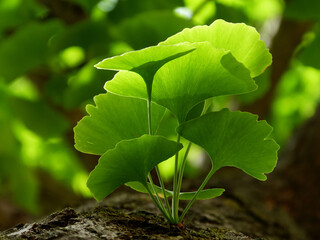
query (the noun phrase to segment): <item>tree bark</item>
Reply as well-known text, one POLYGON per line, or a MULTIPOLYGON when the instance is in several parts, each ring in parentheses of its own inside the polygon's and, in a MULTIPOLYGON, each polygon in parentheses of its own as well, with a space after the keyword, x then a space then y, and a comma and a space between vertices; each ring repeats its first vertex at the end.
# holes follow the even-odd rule
POLYGON ((234 239, 238 240, 265 239, 306 239, 297 227, 292 222, 284 221, 282 216, 273 212, 266 213, 263 209, 257 210, 245 204, 238 199, 231 195, 211 200, 198 201, 192 208, 185 219, 184 225, 179 227, 168 224, 155 207, 147 195, 125 191, 124 193, 119 191, 99 204, 93 201, 88 202, 79 208, 67 208, 59 212, 57 212, 38 222, 27 224, 21 224, 13 228, 0 233, 0 239, 234 239))

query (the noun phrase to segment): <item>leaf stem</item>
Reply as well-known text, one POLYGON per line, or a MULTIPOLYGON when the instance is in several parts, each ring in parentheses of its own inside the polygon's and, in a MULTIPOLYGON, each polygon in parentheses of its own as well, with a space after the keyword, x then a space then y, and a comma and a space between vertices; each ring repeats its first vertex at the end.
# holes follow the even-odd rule
MULTIPOLYGON (((179 215, 178 217, 178 212, 177 195, 179 194, 177 191, 178 172, 179 154, 179 152, 177 152, 175 156, 175 164, 174 171, 173 184, 173 188, 172 205, 172 215, 177 224, 178 223, 179 215)), ((177 134, 177 143, 180 143, 180 134, 177 134)))
POLYGON ((148 119, 148 127, 149 135, 152 135, 152 131, 151 118, 151 95, 148 94, 147 103, 148 119))
POLYGON ((168 198, 166 194, 165 187, 163 180, 160 174, 160 172, 158 166, 155 167, 156 171, 159 181, 162 191, 166 207, 167 211, 171 217, 170 213, 171 211, 171 209, 169 203, 168 198))
MULTIPOLYGON (((146 188, 151 198, 155 204, 161 212, 169 222, 173 222, 173 220, 170 214, 167 213, 163 208, 157 201, 155 197, 153 195, 148 185, 149 184, 145 184, 145 188, 146 188)), ((155 192, 156 196, 158 195, 155 192)))
POLYGON ((212 168, 201 185, 195 194, 186 207, 183 211, 179 219, 179 222, 181 222, 185 215, 192 205, 196 199, 198 195, 203 189, 212 176, 216 171, 217 170, 216 168, 212 168))
MULTIPOLYGON (((171 210, 170 207, 167 196, 166 195, 164 183, 159 170, 158 165, 154 168, 156 168, 156 171, 159 182, 162 190, 166 207, 166 210, 165 208, 162 201, 160 200, 158 195, 155 190, 153 182, 150 173, 149 176, 149 180, 153 190, 156 195, 158 201, 160 206, 164 209, 162 210, 165 211, 171 220, 169 221, 171 222, 173 221, 172 217, 170 213, 171 210)), ((149 135, 152 135, 152 130, 151 111, 151 90, 149 94, 148 92, 147 104, 148 118, 148 127, 149 135)))
POLYGON ((170 216, 169 218, 171 219, 171 216, 170 215, 165 208, 162 201, 161 200, 158 195, 155 189, 153 181, 150 172, 148 176, 148 177, 152 190, 153 191, 149 191, 154 193, 156 197, 155 199, 158 204, 157 203, 157 207, 162 211, 160 212, 165 212, 166 214, 166 215, 170 216))
POLYGON ((182 181, 185 167, 186 163, 186 160, 192 145, 192 144, 190 141, 189 143, 186 150, 182 163, 179 169, 178 181, 177 186, 177 193, 176 197, 177 199, 176 204, 177 204, 176 206, 178 209, 179 205, 179 197, 181 189, 182 181))

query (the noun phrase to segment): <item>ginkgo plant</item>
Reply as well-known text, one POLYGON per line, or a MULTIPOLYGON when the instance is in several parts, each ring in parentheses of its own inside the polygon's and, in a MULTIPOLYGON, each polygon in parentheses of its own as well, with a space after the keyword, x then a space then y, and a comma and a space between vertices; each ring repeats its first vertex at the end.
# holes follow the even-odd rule
POLYGON ((95 105, 86 106, 89 116, 85 116, 75 128, 75 148, 86 153, 101 155, 98 165, 90 174, 87 185, 95 198, 101 200, 123 184, 143 193, 148 193, 156 205, 168 221, 175 224, 180 223, 189 209, 196 199, 208 199, 220 196, 225 190, 221 188, 203 189, 215 172, 225 166, 236 167, 255 178, 262 181, 266 180, 266 174, 271 172, 276 165, 279 146, 269 136, 272 130, 266 121, 259 121, 257 116, 246 112, 223 110, 211 113, 205 102, 215 96, 242 94, 254 91, 257 87, 253 78, 261 74, 271 63, 272 59, 271 55, 255 29, 242 23, 238 24, 229 23, 222 20, 217 20, 209 26, 199 26, 189 29, 185 29, 157 45, 103 60, 94 66, 99 69, 119 71, 112 80, 107 82, 105 86, 107 93, 94 97, 95 105), (197 144, 207 152, 211 160, 212 166, 207 176, 196 192, 180 192, 187 156, 192 144, 197 144), (158 130, 166 111, 171 112, 177 120, 177 126, 174 130, 177 137, 176 141, 169 140, 167 136, 158 135, 158 130), (175 155, 175 166, 172 191, 166 188, 157 165, 175 155), (179 200, 189 200, 186 207, 179 216, 179 200), (154 168, 160 186, 155 185, 150 173, 154 168), (185 147, 181 143, 181 137, 190 142, 185 147), (179 165, 179 154, 184 155, 179 165))

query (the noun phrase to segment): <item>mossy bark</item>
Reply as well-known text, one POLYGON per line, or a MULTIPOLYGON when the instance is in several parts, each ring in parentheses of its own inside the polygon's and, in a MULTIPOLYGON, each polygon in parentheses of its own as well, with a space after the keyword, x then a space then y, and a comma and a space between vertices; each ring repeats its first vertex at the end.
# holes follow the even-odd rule
POLYGON ((304 239, 302 238, 297 238, 296 232, 292 232, 286 224, 278 220, 273 219, 269 221, 238 200, 230 196, 210 200, 198 201, 190 211, 186 218, 183 226, 177 226, 168 224, 155 207, 147 195, 129 192, 119 192, 100 203, 92 201, 76 209, 70 208, 57 212, 38 222, 29 224, 21 224, 13 228, 0 233, 0 239, 240 239, 304 239))

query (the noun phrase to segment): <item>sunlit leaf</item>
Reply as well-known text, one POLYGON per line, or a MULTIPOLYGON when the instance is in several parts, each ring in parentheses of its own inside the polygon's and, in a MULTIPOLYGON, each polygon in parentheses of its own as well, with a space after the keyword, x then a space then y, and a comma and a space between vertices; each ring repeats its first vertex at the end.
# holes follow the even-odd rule
MULTIPOLYGON (((250 75, 249 71, 231 55, 229 51, 214 48, 209 42, 194 43, 197 48, 196 50, 183 57, 174 60, 168 63, 157 72, 152 88, 152 100, 157 103, 169 109, 178 119, 180 123, 184 122, 190 110, 197 104, 208 98, 221 95, 239 94, 249 92, 255 90, 256 86, 250 75)), ((136 74, 128 72, 120 72, 114 76, 113 80, 108 82, 105 87, 108 91, 122 95, 142 98, 146 98, 146 90, 142 78, 136 74)))
MULTIPOLYGON (((198 200, 200 200, 211 199, 222 195, 225 190, 221 188, 216 188, 212 189, 208 189, 200 191, 196 198, 198 200)), ((127 185, 127 186, 139 192, 146 193, 148 193, 147 189, 139 182, 130 182, 125 184, 127 185)), ((179 199, 184 200, 191 200, 194 196, 196 192, 180 192, 179 197, 179 199)), ((154 188, 159 197, 163 198, 163 194, 162 189, 158 186, 155 185, 154 188)), ((169 190, 166 189, 166 195, 167 197, 171 197, 173 196, 173 192, 169 190)), ((148 184, 151 189, 151 186, 149 182, 148 184)))
POLYGON ((105 59, 95 65, 98 69, 111 70, 117 70, 115 71, 124 70, 133 71, 139 73, 142 69, 146 71, 156 72, 159 68, 159 67, 172 60, 178 57, 185 55, 191 51, 195 50, 195 46, 191 44, 185 43, 173 45, 167 46, 154 46, 150 47, 140 50, 128 52, 120 56, 117 56, 105 59))
POLYGON ((147 94, 151 93, 152 85, 154 76, 159 69, 165 64, 175 59, 185 55, 195 50, 195 46, 186 42, 181 44, 174 45, 168 46, 155 46, 146 48, 141 50, 129 52, 124 54, 123 55, 105 59, 95 65, 98 69, 113 70, 126 70, 131 71, 137 73, 142 77, 146 84, 147 88, 147 94))
POLYGON ((185 29, 181 32, 169 38, 158 45, 169 45, 176 44, 180 42, 198 42, 209 41, 214 48, 220 49, 229 50, 234 57, 248 69, 249 69, 252 77, 258 76, 260 74, 271 64, 272 58, 264 42, 260 40, 260 36, 254 28, 242 23, 238 24, 229 23, 222 20, 217 20, 209 26, 199 26, 189 29, 185 29))
POLYGON ((209 113, 199 118, 187 122, 178 127, 178 131, 183 137, 199 145, 205 149, 211 158, 213 168, 217 170, 222 167, 227 166, 237 167, 253 177, 262 180, 266 180, 265 174, 271 172, 275 167, 277 160, 277 151, 279 147, 273 139, 267 139, 272 129, 265 121, 257 121, 257 116, 249 113, 241 112, 231 112, 226 109, 220 110, 222 111, 209 113))
POLYGON ((124 140, 117 144, 115 148, 108 151, 102 155, 97 166, 91 173, 88 180, 87 185, 97 200, 100 200, 108 195, 118 187, 128 182, 137 181, 147 187, 147 175, 156 165, 170 157, 182 148, 182 145, 160 136, 143 135, 139 138, 128 140, 124 140))
MULTIPOLYGON (((75 147, 80 151, 87 153, 102 155, 107 150, 113 148, 120 141, 139 137, 144 134, 148 133, 147 104, 145 100, 123 97, 108 93, 106 94, 100 94, 94 98, 96 106, 88 105, 87 110, 90 116, 87 116, 82 119, 74 129, 75 135, 75 147)), ((165 111, 162 107, 153 104, 152 109, 152 126, 153 132, 155 132, 165 111)))

